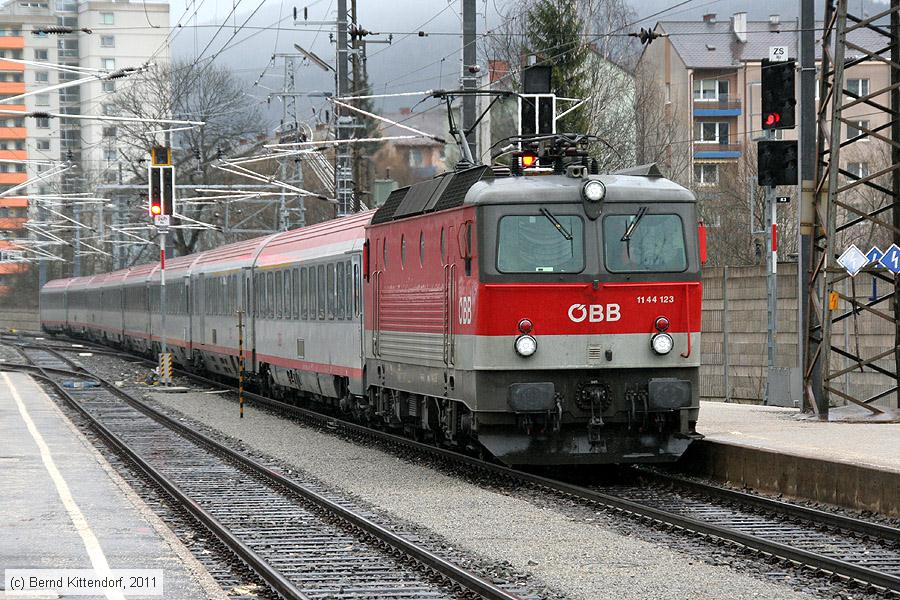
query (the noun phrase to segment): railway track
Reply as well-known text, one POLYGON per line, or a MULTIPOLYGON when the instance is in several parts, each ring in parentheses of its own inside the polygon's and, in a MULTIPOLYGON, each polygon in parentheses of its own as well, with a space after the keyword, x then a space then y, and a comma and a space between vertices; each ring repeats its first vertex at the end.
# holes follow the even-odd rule
POLYGON ((519 597, 435 554, 418 543, 375 522, 333 493, 294 481, 266 465, 224 445, 159 412, 64 356, 58 347, 40 347, 30 344, 16 347, 26 363, 0 363, 0 368, 27 370, 48 382, 70 406, 82 415, 100 436, 193 516, 280 597, 292 599, 321 598, 373 598, 422 599, 479 597, 508 600, 519 597))
MULTIPOLYGON (((469 473, 486 475, 516 484, 525 484, 655 525, 698 535, 717 543, 728 543, 765 557, 808 568, 820 573, 900 596, 900 530, 885 525, 718 487, 646 469, 638 470, 642 483, 591 487, 520 471, 367 427, 250 392, 245 392, 245 398, 315 425, 341 431, 355 438, 371 440, 401 449, 430 455, 450 465, 465 467, 469 473)), ((232 387, 196 374, 178 372, 196 382, 215 387, 232 387)))

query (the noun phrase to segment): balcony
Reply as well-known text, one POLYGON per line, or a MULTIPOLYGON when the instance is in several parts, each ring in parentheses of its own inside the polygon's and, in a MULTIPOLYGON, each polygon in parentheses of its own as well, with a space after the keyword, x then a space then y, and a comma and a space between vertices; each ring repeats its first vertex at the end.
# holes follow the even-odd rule
POLYGON ((721 143, 717 142, 704 142, 694 141, 694 159, 735 159, 741 157, 743 148, 740 144, 729 143, 726 141, 721 143))
POLYGON ((693 113, 694 117, 736 117, 741 115, 742 111, 742 99, 729 96, 720 96, 719 99, 713 100, 693 100, 693 113))

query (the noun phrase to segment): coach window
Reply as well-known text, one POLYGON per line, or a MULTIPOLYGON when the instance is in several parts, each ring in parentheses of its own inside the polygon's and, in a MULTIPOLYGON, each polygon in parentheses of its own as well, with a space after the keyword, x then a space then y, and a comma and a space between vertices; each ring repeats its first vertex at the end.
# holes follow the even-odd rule
POLYGON ((353 283, 353 290, 354 316, 360 316, 360 268, 358 264, 354 264, 353 283))
POLYGON ((275 311, 275 318, 279 319, 282 318, 284 296, 283 292, 284 278, 283 271, 280 270, 275 273, 276 278, 275 283, 276 288, 275 295, 276 302, 275 311))
POLYGON ((299 307, 300 303, 299 290, 299 268, 295 267, 289 271, 291 283, 290 284, 290 295, 291 299, 290 310, 290 318, 294 320, 299 319, 299 307))
POLYGON ((292 271, 288 268, 284 273, 284 302, 283 313, 284 319, 288 320, 292 318, 292 306, 293 302, 292 283, 292 271))
POLYGON ((330 263, 326 266, 327 284, 327 318, 331 320, 335 318, 335 263, 330 263))
POLYGON ((253 289, 255 298, 253 302, 253 317, 259 317, 259 312, 262 305, 262 282, 260 281, 261 277, 259 273, 253 273, 253 289))
POLYGON ((344 263, 339 261, 336 266, 336 319, 344 319, 345 313, 344 307, 345 305, 345 292, 344 263))
POLYGON ((300 300, 301 304, 300 309, 300 318, 304 320, 308 318, 308 308, 309 304, 308 293, 308 280, 307 267, 300 268, 300 300))
POLYGON ((269 271, 266 275, 266 318, 270 319, 275 316, 275 271, 269 271))
POLYGON ((348 260, 345 264, 345 278, 346 276, 345 285, 345 314, 347 319, 353 319, 351 293, 353 288, 352 275, 352 263, 348 260))
POLYGON ((309 319, 314 321, 317 317, 317 298, 318 300, 316 269, 315 267, 309 267, 309 319))
POLYGON ((318 320, 325 320, 326 316, 326 286, 325 265, 318 265, 317 270, 318 300, 318 320))

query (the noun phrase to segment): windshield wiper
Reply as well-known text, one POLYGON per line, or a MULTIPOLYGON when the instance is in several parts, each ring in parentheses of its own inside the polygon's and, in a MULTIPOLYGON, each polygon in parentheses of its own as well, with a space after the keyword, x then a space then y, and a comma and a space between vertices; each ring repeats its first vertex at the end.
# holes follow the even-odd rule
POLYGON ((541 208, 539 213, 543 214, 564 237, 565 239, 569 241, 573 240, 573 236, 549 210, 545 208, 541 208))
POLYGON ((640 207, 637 214, 635 218, 629 225, 621 238, 621 242, 630 242, 632 236, 641 219, 642 219, 647 210, 647 207, 640 207))

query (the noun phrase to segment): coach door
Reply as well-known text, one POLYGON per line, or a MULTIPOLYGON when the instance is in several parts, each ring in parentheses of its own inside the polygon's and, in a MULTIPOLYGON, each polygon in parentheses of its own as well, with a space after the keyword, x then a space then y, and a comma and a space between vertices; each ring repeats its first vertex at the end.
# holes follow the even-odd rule
POLYGON ((238 309, 243 311, 243 326, 244 362, 245 370, 255 370, 255 362, 256 358, 255 353, 256 346, 255 341, 255 324, 253 302, 252 285, 253 271, 252 267, 243 267, 241 273, 241 304, 238 309))
POLYGON ((205 300, 205 273, 199 273, 195 282, 195 289, 193 295, 195 314, 192 333, 196 342, 200 344, 202 350, 202 345, 206 343, 205 326, 205 308, 204 304, 205 300))

